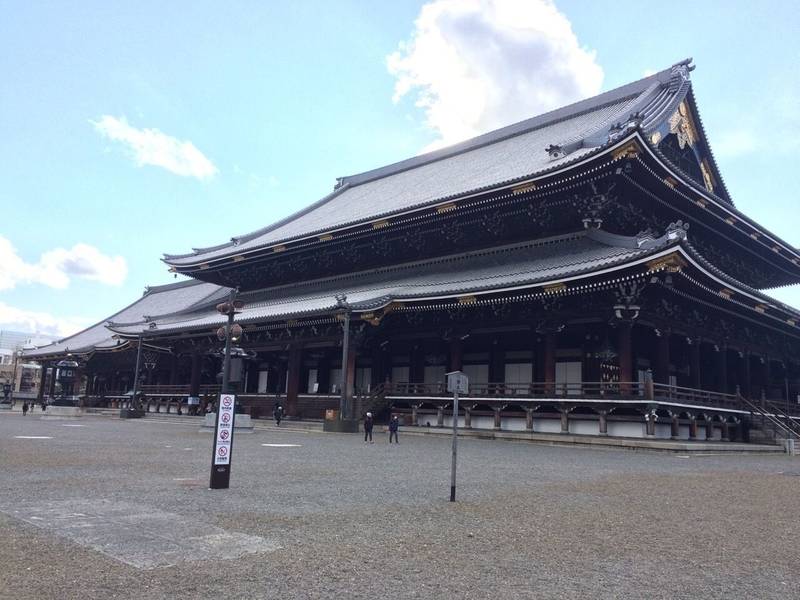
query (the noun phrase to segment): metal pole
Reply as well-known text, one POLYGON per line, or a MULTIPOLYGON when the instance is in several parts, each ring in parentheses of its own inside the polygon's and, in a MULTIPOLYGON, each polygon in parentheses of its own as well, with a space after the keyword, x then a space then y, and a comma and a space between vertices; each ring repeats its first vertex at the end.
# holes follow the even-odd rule
POLYGON ((227 318, 227 322, 225 326, 225 347, 223 367, 223 377, 221 394, 229 394, 229 374, 231 347, 231 331, 234 319, 234 310, 233 305, 236 292, 234 289, 230 294, 229 303, 229 312, 227 318))
POLYGON ((349 355, 349 341, 350 315, 349 311, 344 312, 343 329, 342 363, 341 374, 340 407, 340 420, 346 419, 349 411, 347 395, 347 374, 349 355))
POLYGON ((14 350, 14 362, 12 378, 11 384, 12 386, 11 391, 12 389, 12 399, 13 397, 13 393, 19 391, 17 388, 16 382, 17 366, 19 358, 19 350, 14 350))
POLYGON ((136 364, 134 375, 133 387, 131 403, 129 408, 138 408, 138 405, 136 401, 138 390, 139 374, 141 357, 142 347, 142 336, 139 336, 138 341, 136 364))
POLYGON ((454 503, 456 495, 456 474, 457 452, 457 437, 458 415, 458 404, 459 398, 457 386, 455 385, 453 399, 453 414, 452 451, 451 474, 451 478, 450 501, 454 503))

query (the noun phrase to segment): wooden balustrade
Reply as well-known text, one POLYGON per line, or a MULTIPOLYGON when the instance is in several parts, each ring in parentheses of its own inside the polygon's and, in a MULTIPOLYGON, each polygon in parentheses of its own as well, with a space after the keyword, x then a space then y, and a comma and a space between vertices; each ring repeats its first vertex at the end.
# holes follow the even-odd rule
MULTIPOLYGON (((657 383, 633 382, 584 382, 554 383, 548 382, 510 383, 484 383, 470 384, 467 398, 508 399, 517 398, 521 400, 549 398, 600 399, 632 399, 691 404, 721 408, 742 408, 737 395, 657 383)), ((390 396, 444 397, 451 396, 444 383, 422 383, 401 382, 397 383, 387 383, 385 393, 390 396)))

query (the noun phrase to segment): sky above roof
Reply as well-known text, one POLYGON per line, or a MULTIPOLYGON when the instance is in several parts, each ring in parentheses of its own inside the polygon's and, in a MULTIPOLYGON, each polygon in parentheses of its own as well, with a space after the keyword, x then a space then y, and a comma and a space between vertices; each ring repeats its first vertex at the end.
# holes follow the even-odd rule
MULTIPOLYGON (((792 2, 771 2, 768 11, 751 2, 640 2, 621 7, 617 2, 474 0, 403 2, 191 3, 139 2, 120 7, 102 3, 22 3, 0 0, 0 70, 5 78, 0 97, 0 328, 67 334, 110 315, 141 295, 144 286, 174 282, 159 257, 217 244, 269 224, 330 193, 336 178, 378 167, 491 130, 623 84, 692 56, 697 67, 691 76, 703 123, 726 183, 737 207, 794 246, 800 245, 797 214, 800 138, 799 14, 792 2)), ((800 289, 788 288, 771 293, 798 308, 800 289)))

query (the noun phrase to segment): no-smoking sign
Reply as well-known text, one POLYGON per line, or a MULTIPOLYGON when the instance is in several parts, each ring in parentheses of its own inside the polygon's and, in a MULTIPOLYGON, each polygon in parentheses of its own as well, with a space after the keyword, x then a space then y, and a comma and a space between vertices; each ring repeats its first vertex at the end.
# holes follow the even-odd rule
MULTIPOLYGON (((235 396, 230 394, 224 394, 220 397, 215 434, 216 434, 213 458, 213 466, 220 468, 227 474, 231 459, 233 436, 235 396)), ((212 474, 217 471, 212 470, 212 474)))

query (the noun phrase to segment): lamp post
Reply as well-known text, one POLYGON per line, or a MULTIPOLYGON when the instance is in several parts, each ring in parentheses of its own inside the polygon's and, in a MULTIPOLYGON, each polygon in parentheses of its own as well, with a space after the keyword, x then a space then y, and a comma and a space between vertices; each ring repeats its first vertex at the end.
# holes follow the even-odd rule
POLYGON ((347 420, 349 414, 349 410, 347 392, 347 373, 349 357, 349 341, 350 319, 350 305, 348 304, 346 295, 342 294, 336 296, 337 306, 341 311, 343 322, 342 366, 341 371, 340 410, 340 420, 347 420))
POLYGON ((218 304, 216 308, 219 313, 227 316, 226 324, 218 329, 217 334, 220 339, 225 341, 225 347, 223 365, 222 387, 217 409, 214 436, 209 489, 225 489, 229 487, 234 429, 235 425, 235 398, 230 392, 230 364, 233 338, 241 337, 242 331, 241 326, 234 323, 235 314, 240 311, 243 306, 243 302, 236 300, 237 288, 231 290, 228 301, 218 304))
POLYGON ((136 359, 133 382, 132 394, 130 403, 127 407, 123 406, 120 410, 120 418, 140 418, 145 415, 139 404, 138 399, 141 363, 143 340, 143 336, 139 335, 138 339, 136 359))

